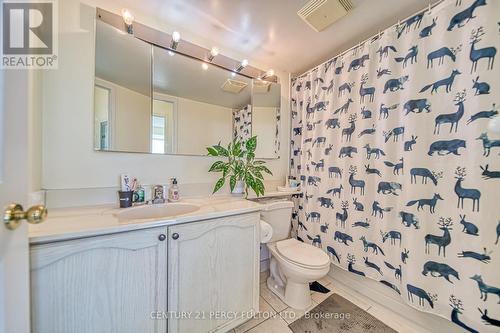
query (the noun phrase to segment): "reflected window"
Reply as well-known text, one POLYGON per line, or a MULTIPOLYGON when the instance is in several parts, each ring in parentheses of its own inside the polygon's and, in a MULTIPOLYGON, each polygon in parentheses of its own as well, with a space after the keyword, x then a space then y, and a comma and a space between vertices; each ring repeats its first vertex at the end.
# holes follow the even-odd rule
POLYGON ((175 146, 174 133, 175 129, 174 125, 175 121, 175 101, 164 98, 162 99, 153 99, 152 130, 151 152, 157 154, 170 154, 176 152, 175 146))
POLYGON ((95 119, 94 130, 95 136, 94 140, 95 144, 95 149, 102 150, 106 150, 110 148, 110 134, 109 121, 111 109, 111 105, 110 101, 111 97, 111 90, 105 87, 99 85, 95 85, 95 92, 94 90, 95 97, 94 102, 95 100, 94 110, 95 108, 95 119))
POLYGON ((157 154, 165 154, 165 147, 166 117, 162 116, 153 115, 152 120, 152 153, 157 154))

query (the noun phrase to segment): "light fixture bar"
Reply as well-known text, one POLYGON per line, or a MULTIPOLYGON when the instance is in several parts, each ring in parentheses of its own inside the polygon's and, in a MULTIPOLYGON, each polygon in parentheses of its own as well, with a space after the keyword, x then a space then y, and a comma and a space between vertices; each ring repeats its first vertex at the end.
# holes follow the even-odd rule
POLYGON ((243 59, 240 64, 235 70, 236 72, 240 72, 242 70, 248 65, 248 61, 247 59, 243 59))
POLYGON ((172 34, 172 38, 170 46, 170 49, 175 50, 176 50, 178 45, 181 38, 180 33, 176 31, 175 30, 172 34))

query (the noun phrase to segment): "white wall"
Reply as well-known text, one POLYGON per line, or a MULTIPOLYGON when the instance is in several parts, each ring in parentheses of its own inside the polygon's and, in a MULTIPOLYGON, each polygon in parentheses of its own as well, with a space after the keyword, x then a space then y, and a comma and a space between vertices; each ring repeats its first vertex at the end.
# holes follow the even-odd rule
MULTIPOLYGON (((93 93, 94 71, 94 30, 95 8, 80 4, 77 0, 59 1, 60 32, 59 37, 59 69, 45 72, 43 76, 43 130, 42 189, 67 189, 113 187, 118 186, 119 174, 126 172, 138 178, 145 184, 166 183, 169 177, 178 176, 180 183, 199 183, 216 182, 217 174, 208 174, 207 170, 214 160, 206 157, 173 156, 121 153, 97 152, 93 150, 93 93)), ((283 125, 281 159, 270 161, 269 165, 274 174, 271 179, 284 180, 288 171, 289 113, 289 99, 288 74, 278 73, 282 82, 283 103, 282 112, 283 125)), ((99 1, 99 7, 119 12, 114 1, 99 1)), ((150 24, 143 16, 141 22, 150 24)), ((155 20, 151 19, 151 26, 155 26, 155 20)))

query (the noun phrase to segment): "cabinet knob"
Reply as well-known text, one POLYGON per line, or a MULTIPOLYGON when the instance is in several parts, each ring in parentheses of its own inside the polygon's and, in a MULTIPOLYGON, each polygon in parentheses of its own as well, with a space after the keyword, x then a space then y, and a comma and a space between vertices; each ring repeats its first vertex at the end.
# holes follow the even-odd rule
POLYGON ((160 234, 158 238, 160 241, 164 241, 166 239, 166 235, 164 234, 160 234))
POLYGON ((179 234, 177 233, 173 233, 172 236, 173 239, 176 240, 179 238, 179 234))

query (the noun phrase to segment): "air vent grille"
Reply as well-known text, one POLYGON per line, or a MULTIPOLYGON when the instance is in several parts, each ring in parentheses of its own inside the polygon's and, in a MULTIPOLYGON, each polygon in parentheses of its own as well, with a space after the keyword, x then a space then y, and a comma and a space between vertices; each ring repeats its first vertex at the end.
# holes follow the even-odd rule
POLYGON ((230 79, 227 79, 221 87, 222 90, 228 92, 236 94, 240 93, 248 84, 244 82, 230 79))
POLYGON ((315 30, 319 32, 323 30, 344 16, 350 11, 355 9, 351 0, 312 0, 305 4, 297 13, 303 20, 315 30))
POLYGON ((354 9, 354 7, 351 1, 352 0, 338 0, 341 5, 343 6, 346 11, 350 11, 354 9))

